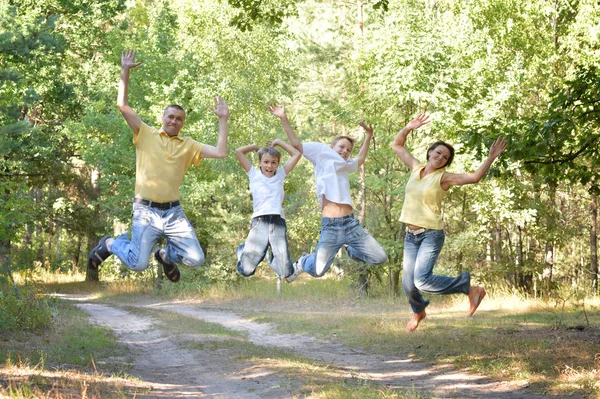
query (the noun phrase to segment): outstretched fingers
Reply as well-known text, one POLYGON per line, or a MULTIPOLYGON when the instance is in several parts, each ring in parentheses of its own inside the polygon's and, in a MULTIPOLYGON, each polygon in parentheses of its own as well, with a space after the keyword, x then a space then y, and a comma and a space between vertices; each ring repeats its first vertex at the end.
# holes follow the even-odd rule
POLYGON ((490 156, 494 157, 495 158, 499 156, 502 152, 504 152, 507 146, 507 142, 505 138, 501 136, 495 140, 490 149, 490 156))
POLYGON ((431 116, 424 113, 422 113, 418 115, 413 121, 416 121, 418 125, 418 127, 420 127, 431 122, 431 116))
POLYGON ((369 134, 373 134, 374 128, 373 130, 373 125, 367 125, 367 124, 364 119, 362 120, 360 120, 359 125, 369 134))
POLYGON ((126 51, 122 51, 122 53, 121 62, 123 67, 132 68, 134 68, 142 64, 142 62, 135 62, 136 52, 135 50, 124 50, 126 51))
POLYGON ((285 106, 283 102, 281 105, 274 104, 270 104, 269 108, 269 112, 275 116, 281 118, 285 116, 285 106))
POLYGON ((228 106, 224 99, 220 96, 216 96, 215 98, 214 96, 214 107, 209 107, 213 112, 216 115, 220 118, 224 117, 225 118, 229 116, 229 111, 228 106))

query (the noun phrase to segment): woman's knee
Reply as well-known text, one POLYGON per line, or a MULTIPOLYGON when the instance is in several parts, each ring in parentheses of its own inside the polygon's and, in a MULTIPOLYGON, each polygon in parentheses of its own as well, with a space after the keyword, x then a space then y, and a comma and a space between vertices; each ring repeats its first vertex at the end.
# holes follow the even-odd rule
POLYGON ((427 291, 427 287, 429 286, 428 281, 428 279, 424 278, 419 278, 415 279, 415 287, 420 291, 427 291))

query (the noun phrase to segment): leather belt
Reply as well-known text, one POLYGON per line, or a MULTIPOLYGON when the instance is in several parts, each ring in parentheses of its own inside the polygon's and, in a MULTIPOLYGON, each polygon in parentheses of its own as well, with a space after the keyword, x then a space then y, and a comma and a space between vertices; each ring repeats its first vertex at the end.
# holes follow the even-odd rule
POLYGON ((140 198, 134 198, 133 202, 136 204, 139 204, 156 208, 164 210, 166 209, 170 209, 172 208, 180 205, 180 201, 179 200, 168 202, 163 203, 159 202, 155 202, 148 200, 140 198))
POLYGON ((416 235, 422 234, 423 233, 427 230, 426 228, 422 228, 414 230, 408 228, 408 230, 411 234, 416 235))

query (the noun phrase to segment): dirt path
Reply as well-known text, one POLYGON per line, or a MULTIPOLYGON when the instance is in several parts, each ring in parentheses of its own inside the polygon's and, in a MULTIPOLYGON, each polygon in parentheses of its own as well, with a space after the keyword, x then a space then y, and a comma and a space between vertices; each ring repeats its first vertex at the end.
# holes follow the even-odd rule
MULTIPOLYGON (((178 337, 169 337, 156 328, 157 324, 151 317, 142 317, 116 307, 96 304, 84 300, 77 305, 90 315, 93 320, 114 330, 119 340, 130 347, 134 356, 132 374, 147 382, 152 389, 152 394, 137 398, 191 398, 196 397, 225 398, 289 398, 298 394, 301 383, 280 375, 266 366, 240 360, 233 353, 211 350, 198 350, 178 347, 178 337)), ((204 308, 194 304, 133 304, 126 305, 171 312, 221 325, 228 329, 247 333, 249 342, 259 346, 292 351, 303 357, 332 365, 344 374, 344 379, 355 378, 381 383, 390 388, 411 389, 438 397, 467 398, 541 398, 511 384, 496 382, 484 377, 455 370, 448 366, 431 366, 412 361, 409 357, 398 355, 394 356, 378 355, 346 347, 338 343, 320 340, 304 335, 278 334, 272 326, 253 322, 233 313, 204 308)), ((206 340, 200 331, 193 339, 199 341, 206 340)))

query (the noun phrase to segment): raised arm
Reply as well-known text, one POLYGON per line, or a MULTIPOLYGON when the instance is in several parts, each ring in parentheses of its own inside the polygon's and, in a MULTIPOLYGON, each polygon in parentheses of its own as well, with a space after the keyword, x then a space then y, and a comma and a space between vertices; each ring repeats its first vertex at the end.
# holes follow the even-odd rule
POLYGON ((211 109, 219 119, 218 137, 216 146, 204 145, 201 154, 201 158, 225 158, 227 155, 228 123, 229 112, 227 103, 220 96, 214 97, 214 108, 210 107, 211 109))
POLYGON ((251 169, 252 165, 251 161, 247 158, 246 154, 249 152, 257 151, 259 150, 259 146, 255 144, 252 144, 240 147, 235 150, 235 155, 243 168, 247 173, 251 169))
POLYGON ((474 173, 460 173, 462 174, 444 173, 440 182, 442 189, 447 190, 452 186, 458 186, 478 183, 488 171, 491 166, 497 157, 505 150, 507 145, 506 140, 502 137, 498 137, 492 145, 490 151, 488 158, 483 163, 474 173))
POLYGON ((280 118, 285 132, 292 146, 298 150, 302 155, 303 151, 303 147, 292 128, 285 111, 285 106, 282 102, 281 106, 274 104, 269 105, 269 111, 274 115, 280 118))
POLYGON ((291 145, 279 139, 274 139, 269 145, 273 147, 278 146, 284 149, 291 157, 284 163, 283 167, 286 175, 290 173, 294 168, 302 156, 299 150, 291 145))
POLYGON ((120 80, 118 89, 117 106, 128 124, 135 134, 138 133, 142 122, 137 114, 128 104, 128 96, 129 70, 135 68, 142 64, 142 62, 135 62, 136 52, 133 50, 127 50, 122 53, 121 63, 122 67, 120 75, 120 80))
POLYGON ((431 120, 429 116, 425 114, 420 114, 403 128, 400 131, 396 136, 392 144, 392 148, 402 161, 408 166, 411 171, 417 166, 419 165, 419 162, 405 147, 406 138, 411 131, 419 128, 424 125, 429 123, 431 120))
POLYGON ((364 120, 360 120, 359 125, 365 130, 366 134, 365 139, 358 154, 357 158, 359 167, 363 165, 366 159, 371 141, 373 136, 373 125, 367 125, 364 120))

